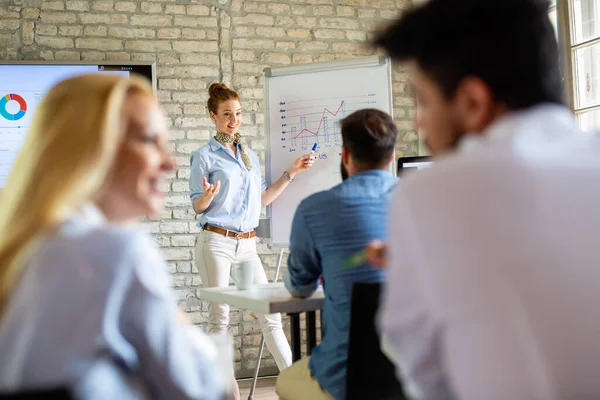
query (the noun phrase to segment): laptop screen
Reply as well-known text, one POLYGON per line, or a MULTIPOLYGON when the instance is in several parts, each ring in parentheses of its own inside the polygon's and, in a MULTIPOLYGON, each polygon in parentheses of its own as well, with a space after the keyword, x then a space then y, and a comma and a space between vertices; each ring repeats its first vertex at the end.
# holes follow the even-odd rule
POLYGON ((404 177, 408 174, 423 168, 426 168, 432 164, 432 160, 431 156, 417 156, 413 157, 402 157, 398 159, 397 177, 401 178, 404 177))

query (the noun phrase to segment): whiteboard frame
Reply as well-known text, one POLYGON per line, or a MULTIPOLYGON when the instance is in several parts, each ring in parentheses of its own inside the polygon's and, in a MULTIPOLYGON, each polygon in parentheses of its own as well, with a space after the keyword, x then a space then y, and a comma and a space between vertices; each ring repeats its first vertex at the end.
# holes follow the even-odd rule
MULTIPOLYGON (((265 162, 265 178, 268 188, 273 182, 270 174, 271 168, 271 136, 269 106, 269 78, 306 73, 322 72, 354 68, 360 68, 372 66, 383 65, 387 65, 387 76, 389 84, 388 97, 388 101, 390 106, 389 113, 393 120, 393 97, 392 82, 391 59, 387 56, 375 55, 371 56, 326 62, 295 65, 291 66, 272 68, 266 68, 263 70, 264 82, 264 115, 266 147, 265 162)), ((268 205, 266 216, 269 222, 269 242, 268 247, 272 249, 287 249, 290 245, 273 244, 273 238, 271 232, 273 232, 273 220, 272 216, 271 205, 268 205)), ((395 177, 395 149, 393 160, 390 166, 390 171, 395 177)))

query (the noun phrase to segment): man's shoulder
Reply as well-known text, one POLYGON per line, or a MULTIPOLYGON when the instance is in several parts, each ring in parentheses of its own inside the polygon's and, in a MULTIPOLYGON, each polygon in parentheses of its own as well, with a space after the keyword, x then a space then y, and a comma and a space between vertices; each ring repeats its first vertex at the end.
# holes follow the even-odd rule
MULTIPOLYGON (((374 196, 372 191, 367 192, 356 186, 355 187, 349 179, 329 189, 315 193, 302 200, 298 208, 299 212, 310 214, 329 215, 333 212, 343 210, 345 207, 354 205, 363 198, 366 200, 374 196)), ((382 185, 377 188, 376 192, 380 194, 383 193, 391 194, 399 181, 394 177, 390 175, 389 179, 385 179, 378 182, 382 185)))
POLYGON ((584 135, 576 135, 569 137, 563 135, 553 141, 543 136, 539 138, 519 137, 510 141, 492 145, 483 141, 479 144, 475 139, 473 145, 453 153, 436 158, 431 167, 413 174, 402 180, 399 190, 410 189, 410 191, 451 191, 473 189, 479 186, 490 188, 493 183, 507 181, 518 185, 525 178, 531 180, 549 173, 554 173, 557 166, 561 166, 565 172, 571 170, 578 174, 580 169, 599 168, 600 164, 597 157, 597 152, 600 148, 600 140, 584 135))
POLYGON ((338 191, 336 190, 337 186, 331 189, 314 193, 303 200, 302 200, 297 209, 302 211, 309 210, 313 210, 317 207, 325 212, 327 208, 334 207, 338 200, 340 196, 338 191))
POLYGON ((458 152, 438 157, 436 159, 429 168, 423 169, 402 179, 399 188, 405 188, 410 187, 414 189, 421 187, 431 187, 432 184, 441 183, 444 187, 462 181, 468 181, 473 177, 480 175, 484 172, 494 169, 495 173, 500 173, 515 162, 511 159, 511 155, 495 152, 489 152, 484 149, 477 152, 458 152))

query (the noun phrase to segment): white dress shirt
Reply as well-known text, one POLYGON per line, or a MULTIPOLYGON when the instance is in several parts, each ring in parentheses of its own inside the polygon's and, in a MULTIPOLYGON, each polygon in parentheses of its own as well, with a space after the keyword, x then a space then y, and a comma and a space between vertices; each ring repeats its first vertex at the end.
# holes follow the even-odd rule
POLYGON ((218 367, 218 354, 214 344, 197 328, 179 323, 176 302, 170 287, 171 282, 159 248, 147 233, 136 227, 125 228, 108 224, 97 208, 89 206, 60 226, 56 233, 42 239, 27 264, 0 321, 0 393, 41 388, 65 387, 71 390, 76 398, 84 400, 125 399, 131 400, 154 399, 219 399, 227 386, 218 367))
POLYGON ((432 167, 415 173, 400 184, 391 203, 390 274, 379 317, 379 325, 400 361, 399 371, 413 398, 432 400, 575 400, 600 399, 600 139, 579 130, 571 113, 559 105, 542 105, 529 110, 504 116, 494 123, 483 136, 471 136, 463 140, 458 151, 437 161, 432 167))

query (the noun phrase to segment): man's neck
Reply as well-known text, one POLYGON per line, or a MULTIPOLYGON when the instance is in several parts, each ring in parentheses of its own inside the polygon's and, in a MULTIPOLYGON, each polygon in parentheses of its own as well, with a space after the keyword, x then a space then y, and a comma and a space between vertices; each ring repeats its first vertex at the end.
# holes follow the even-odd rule
POLYGON ((348 172, 348 176, 349 178, 358 174, 370 171, 385 171, 387 172, 389 168, 389 164, 385 166, 374 168, 360 168, 351 172, 349 170, 348 172))

